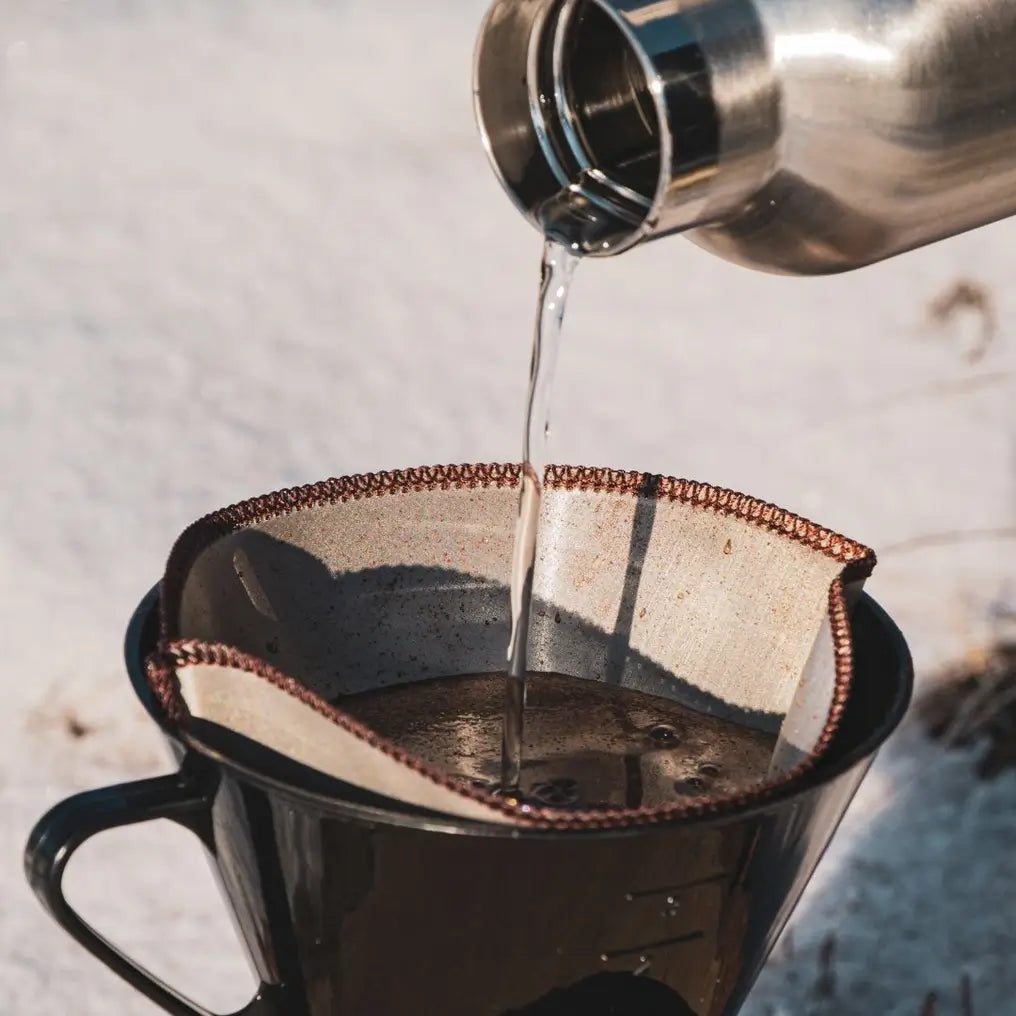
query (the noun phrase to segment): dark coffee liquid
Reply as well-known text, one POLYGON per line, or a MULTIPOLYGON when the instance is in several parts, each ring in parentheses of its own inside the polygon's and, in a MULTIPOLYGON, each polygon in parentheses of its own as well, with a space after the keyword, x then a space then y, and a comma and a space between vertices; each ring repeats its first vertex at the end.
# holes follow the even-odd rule
MULTIPOLYGON (((667 699, 595 681, 554 674, 526 674, 527 696, 519 795, 534 803, 565 808, 658 806, 700 796, 713 796, 737 791, 764 780, 776 737, 701 713, 667 699)), ((432 679, 352 696, 343 700, 343 708, 381 735, 464 782, 494 789, 500 784, 504 673, 432 679)))

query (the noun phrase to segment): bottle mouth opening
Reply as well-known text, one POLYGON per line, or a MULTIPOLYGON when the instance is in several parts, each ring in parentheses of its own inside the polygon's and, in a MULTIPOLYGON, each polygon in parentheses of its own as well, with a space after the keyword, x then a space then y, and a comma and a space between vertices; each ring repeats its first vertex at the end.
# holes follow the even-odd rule
POLYGON ((663 163, 661 123, 653 77, 620 22, 595 0, 564 0, 550 9, 542 27, 531 36, 527 79, 531 112, 540 147, 561 189, 538 205, 535 215, 546 234, 581 254, 613 254, 635 243, 643 235, 659 185, 663 163))
POLYGON ((495 172, 519 210, 543 232, 576 253, 593 256, 616 254, 652 237, 691 228, 700 221, 720 166, 721 120, 716 103, 712 68, 699 40, 700 28, 683 4, 635 0, 494 0, 479 34, 474 72, 474 100, 482 139, 495 172))

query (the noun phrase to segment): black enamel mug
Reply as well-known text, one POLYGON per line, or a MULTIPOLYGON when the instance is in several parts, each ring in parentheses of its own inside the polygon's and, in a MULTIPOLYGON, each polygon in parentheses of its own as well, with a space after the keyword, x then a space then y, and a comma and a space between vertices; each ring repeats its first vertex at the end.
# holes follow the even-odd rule
MULTIPOLYGON (((127 633, 126 662, 135 691, 164 732, 180 768, 176 774, 81 794, 55 807, 34 829, 26 853, 26 871, 36 893, 58 922, 93 954, 169 1013, 209 1015, 148 974, 82 922, 62 896, 61 877, 73 851, 97 831, 168 817, 196 834, 207 848, 262 985, 245 1016, 379 1016, 435 1013, 444 1016, 682 1016, 728 1016, 738 1011, 876 752, 906 711, 913 679, 906 644, 888 616, 866 595, 849 598, 848 643, 838 643, 835 613, 832 657, 849 680, 806 756, 753 792, 695 802, 677 812, 636 815, 604 822, 484 821, 398 800, 309 764, 298 746, 289 751, 202 715, 200 693, 184 704, 192 711, 183 718, 171 707, 175 687, 166 675, 167 646, 226 645, 245 659, 267 638, 288 670, 308 674, 309 695, 354 694, 358 674, 378 673, 377 631, 363 626, 400 590, 398 607, 385 619, 386 645, 413 644, 422 671, 443 663, 464 674, 495 668, 504 644, 504 616, 476 627, 505 597, 502 583, 482 581, 466 543, 442 569, 413 559, 403 535, 414 528, 414 495, 428 494, 419 516, 433 532, 434 506, 462 497, 434 538, 445 545, 460 518, 487 519, 475 499, 503 500, 509 536, 515 473, 487 485, 467 475, 384 476, 375 487, 332 486, 245 504, 202 521, 176 548, 164 582, 139 607, 127 633), (327 516, 352 504, 392 519, 399 538, 387 543, 373 516, 335 554, 370 553, 364 567, 342 570, 307 532, 348 532, 358 521, 327 516), (470 658, 449 661, 447 629, 428 648, 419 632, 436 603, 464 598, 476 607, 456 642, 470 658), (346 607, 332 646, 312 614, 329 597, 346 607), (335 673, 329 652, 343 656, 346 688, 325 687, 335 673), (244 573, 231 603, 226 571, 216 571, 216 560, 244 573), (285 608, 293 589, 304 590, 311 614, 285 608), (378 561, 379 546, 398 546, 399 562, 378 561)), ((639 526, 671 541, 666 515, 688 510, 705 546, 717 535, 702 498, 640 480, 622 489, 616 473, 575 487, 585 500, 573 512, 562 497, 563 532, 586 544, 579 516, 589 505, 602 528, 607 500, 631 501, 635 513, 606 520, 625 532, 620 601, 635 596, 616 679, 659 692, 665 677, 649 631, 639 632, 638 585, 653 572, 653 547, 631 566, 639 526), (638 512, 656 498, 648 526, 638 512)), ((542 602, 562 604, 551 641, 534 628, 535 654, 578 653, 590 679, 610 679, 618 626, 599 642, 587 633, 604 629, 569 592, 547 588, 542 602)), ((767 585, 764 546, 751 540, 784 540, 777 527, 828 552, 828 537, 758 512, 745 499, 744 516, 722 521, 717 554, 731 558, 729 521, 751 556, 768 615, 782 617, 779 584, 767 585)), ((689 663, 675 688, 692 686, 721 700, 721 685, 704 688, 689 663)), ((603 529, 594 569, 612 568, 603 529)), ((791 642, 784 633, 756 651, 759 659, 791 642)), ((787 575, 786 596, 804 596, 800 574, 787 575)), ((829 618, 819 609, 812 641, 829 633, 829 618)), ((566 670, 569 659, 546 659, 544 669, 566 670)), ((649 582, 648 603, 661 596, 659 583, 649 582)), ((798 547, 785 560, 810 561, 798 547)))

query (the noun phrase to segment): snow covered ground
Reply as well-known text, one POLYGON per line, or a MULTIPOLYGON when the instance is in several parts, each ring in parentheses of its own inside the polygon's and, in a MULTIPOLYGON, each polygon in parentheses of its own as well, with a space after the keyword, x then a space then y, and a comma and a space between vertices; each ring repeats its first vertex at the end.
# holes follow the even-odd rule
MULTIPOLYGON (((469 85, 472 42, 485 0, 294 1, 0 0, 0 630, 3 646, 0 758, 0 1015, 148 1014, 155 1010, 77 947, 39 910, 22 881, 20 853, 30 825, 50 803, 77 790, 167 770, 158 738, 132 701, 120 665, 121 632, 137 599, 156 579, 174 535, 197 514, 248 495, 341 473, 424 463, 517 457, 539 242, 499 190, 474 133, 469 85)), ((923 678, 985 642, 996 606, 1016 602, 1014 384, 1016 223, 1010 221, 847 277, 809 281, 764 277, 725 264, 675 238, 578 271, 559 370, 552 452, 557 461, 651 469, 731 485, 814 517, 880 549, 882 562, 870 587, 908 633, 923 678), (931 309, 963 282, 983 303, 936 316, 931 309), (927 537, 959 530, 1002 533, 943 542, 927 537), (993 338, 975 363, 986 318, 993 338)), ((779 948, 746 1012, 805 1016, 917 1015, 926 991, 939 990, 942 1016, 959 1014, 958 979, 969 972, 978 1016, 1016 1012, 1016 809, 1016 773, 978 785, 969 755, 945 755, 910 722, 880 759, 793 922, 793 947, 779 948), (819 944, 831 930, 838 936, 835 998, 814 996, 819 944)), ((86 847, 69 880, 82 909, 133 953, 220 1012, 240 1007, 251 985, 199 851, 179 830, 148 827, 111 835, 86 847)))

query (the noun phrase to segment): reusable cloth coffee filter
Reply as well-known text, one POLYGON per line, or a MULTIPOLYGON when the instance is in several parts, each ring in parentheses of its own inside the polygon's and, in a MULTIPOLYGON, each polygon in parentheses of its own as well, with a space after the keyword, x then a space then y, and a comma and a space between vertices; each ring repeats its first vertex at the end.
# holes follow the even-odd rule
POLYGON ((765 797, 815 764, 829 744, 850 690, 852 671, 849 611, 875 561, 867 548, 771 505, 705 484, 638 473, 562 466, 548 467, 534 586, 536 608, 530 632, 530 669, 618 683, 679 701, 712 714, 780 733, 765 780, 720 797, 695 798, 661 807, 576 811, 514 803, 463 783, 364 726, 342 708, 345 696, 433 677, 503 671, 509 623, 508 585, 519 476, 517 465, 471 465, 423 468, 342 478, 267 495, 213 513, 186 529, 171 553, 161 590, 161 636, 148 665, 152 689, 184 740, 223 729, 385 800, 470 819, 563 829, 636 825, 740 807, 765 797))

